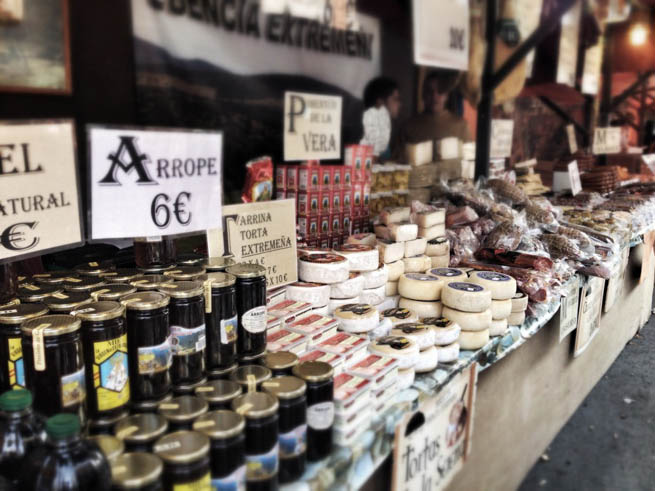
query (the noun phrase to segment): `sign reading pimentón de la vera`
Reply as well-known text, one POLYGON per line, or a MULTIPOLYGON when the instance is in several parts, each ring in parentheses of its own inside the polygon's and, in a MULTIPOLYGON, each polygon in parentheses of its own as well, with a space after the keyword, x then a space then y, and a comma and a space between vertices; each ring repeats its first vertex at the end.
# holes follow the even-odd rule
POLYGON ((38 123, 3 124, 0 133, 0 261, 17 259, 81 243, 82 236, 78 181, 76 165, 73 122, 67 121, 53 121, 38 123))

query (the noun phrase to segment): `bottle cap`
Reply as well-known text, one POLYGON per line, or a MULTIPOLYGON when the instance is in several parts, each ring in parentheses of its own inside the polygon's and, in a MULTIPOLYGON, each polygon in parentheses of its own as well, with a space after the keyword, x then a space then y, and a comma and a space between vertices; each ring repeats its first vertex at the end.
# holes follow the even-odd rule
POLYGON ((0 395, 0 408, 2 411, 9 412, 21 411, 31 406, 32 402, 32 395, 30 391, 23 389, 16 390, 11 390, 0 395))
POLYGON ((47 419, 46 424, 46 432, 49 437, 53 439, 64 439, 79 434, 80 430, 80 423, 79 418, 77 415, 69 413, 61 413, 47 419))

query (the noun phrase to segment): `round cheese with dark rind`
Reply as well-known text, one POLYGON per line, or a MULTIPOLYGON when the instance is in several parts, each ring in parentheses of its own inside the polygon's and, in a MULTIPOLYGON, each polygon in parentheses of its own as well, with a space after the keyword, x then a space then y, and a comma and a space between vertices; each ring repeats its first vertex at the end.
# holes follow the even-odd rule
POLYGON ((524 312, 527 308, 528 304, 528 296, 521 292, 517 292, 512 298, 512 313, 520 312, 524 312))
POLYGON ((510 299, 516 294, 516 280, 511 276, 501 273, 490 271, 475 271, 470 273, 469 278, 469 282, 480 284, 490 291, 492 299, 497 300, 505 300, 510 299))
POLYGON ((461 281, 468 282, 468 277, 466 273, 460 269, 454 268, 442 267, 444 268, 432 268, 427 271, 426 270, 426 274, 433 275, 445 281, 443 282, 461 281))
POLYGON ((421 273, 405 273, 400 276, 398 287, 398 292, 402 297, 414 300, 435 301, 440 299, 444 282, 435 276, 421 273))
POLYGON ((379 261, 379 253, 376 247, 360 244, 344 244, 335 248, 334 247, 334 252, 347 258, 350 271, 362 272, 367 271, 373 271, 378 269, 379 261))
POLYGON ((446 283, 443 287, 441 294, 443 305, 463 312, 482 312, 490 308, 491 304, 491 292, 483 286, 469 282, 456 282, 446 283))
POLYGON ((445 317, 440 317, 438 318, 426 318, 421 320, 422 323, 431 325, 434 332, 435 341, 435 345, 442 346, 451 344, 457 341, 461 330, 460 326, 456 323, 445 317))
POLYGON ((373 341, 369 344, 368 349, 372 353, 393 358, 398 360, 400 369, 413 368, 416 363, 418 355, 420 351, 418 344, 413 340, 405 336, 384 336, 373 341))
POLYGON ((393 336, 406 337, 415 341, 421 350, 426 349, 435 344, 434 339, 434 332, 431 326, 424 324, 413 322, 408 322, 406 323, 398 324, 392 329, 391 334, 393 336))
POLYGON ((305 282, 327 284, 338 283, 348 279, 349 271, 349 264, 347 259, 341 255, 329 253, 316 253, 318 254, 304 255, 298 258, 298 274, 301 281, 305 282))
POLYGON ((401 323, 405 323, 414 322, 418 321, 418 316, 412 312, 408 309, 402 308, 390 308, 392 309, 387 309, 381 312, 380 313, 381 318, 389 318, 394 326, 395 325, 401 323))
POLYGON ((355 304, 348 304, 338 307, 333 313, 334 318, 339 322, 340 329, 346 332, 353 333, 363 333, 368 332, 377 327, 379 323, 379 315, 377 309, 368 304, 360 303, 355 304))
POLYGON ((438 352, 435 346, 430 346, 420 352, 415 368, 416 373, 426 373, 435 370, 438 364, 438 352))

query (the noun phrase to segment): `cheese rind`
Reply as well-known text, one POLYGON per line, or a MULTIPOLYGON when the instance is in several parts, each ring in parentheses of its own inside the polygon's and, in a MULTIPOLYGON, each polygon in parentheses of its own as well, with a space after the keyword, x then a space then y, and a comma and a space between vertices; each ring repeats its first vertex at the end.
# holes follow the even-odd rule
POLYGON ((401 260, 400 260, 387 264, 388 272, 388 281, 395 281, 395 282, 399 281, 400 276, 405 272, 404 262, 401 260))
POLYGON ((450 307, 443 307, 442 311, 442 315, 447 318, 458 324, 463 332, 466 331, 476 331, 489 330, 492 320, 490 309, 483 312, 464 312, 449 308, 450 307))
POLYGON ((357 304, 348 304, 340 306, 334 311, 333 316, 339 323, 339 328, 343 331, 351 333, 362 333, 367 332, 375 328, 379 323, 379 318, 377 310, 369 304, 361 303, 357 304))
POLYGON ((344 244, 334 249, 334 253, 341 255, 347 258, 349 266, 349 270, 353 272, 357 272, 372 271, 377 269, 379 265, 379 253, 376 247, 359 244, 344 244))
POLYGON ((380 218, 381 222, 388 226, 395 223, 408 222, 410 219, 410 211, 411 211, 409 207, 393 207, 389 208, 384 208, 380 213, 380 218))
POLYGON ((512 305, 511 299, 506 300, 492 300, 491 305, 492 317, 494 320, 507 319, 511 313, 512 305))
POLYGON ((306 255, 298 258, 298 274, 301 281, 313 283, 330 284, 336 283, 344 281, 348 278, 349 270, 349 265, 348 260, 344 257, 336 254, 324 253, 306 255))
POLYGON ((413 340, 403 336, 385 336, 371 342, 368 346, 368 350, 372 353, 393 358, 398 360, 400 369, 413 368, 416 362, 420 350, 418 344, 413 340))
POLYGON ((510 314, 510 315, 507 320, 508 324, 511 326, 521 326, 525 321, 525 312, 518 312, 510 314))
POLYGON ((365 272, 362 273, 362 277, 364 278, 364 289, 378 288, 385 285, 388 280, 388 267, 383 263, 379 268, 373 271, 365 272))
POLYGON ((491 307, 491 292, 483 286, 475 283, 454 281, 446 283, 443 287, 441 295, 444 306, 464 312, 481 312, 485 311, 491 307))
POLYGON ((375 246, 377 241, 375 234, 371 233, 359 233, 361 234, 350 235, 346 240, 346 244, 359 244, 371 246, 375 246))
POLYGON ((315 307, 322 307, 328 304, 330 296, 330 286, 317 283, 296 282, 287 286, 286 289, 286 298, 291 300, 310 303, 315 307))
POLYGON ((475 271, 470 274, 469 282, 476 283, 482 285, 491 291, 492 298, 495 300, 505 300, 510 299, 516 294, 516 280, 512 277, 506 274, 489 271, 475 271))
POLYGON ((404 257, 411 257, 425 254, 427 246, 427 239, 423 238, 415 238, 417 239, 407 241, 404 243, 405 247, 404 257))
POLYGON ((450 260, 450 256, 448 255, 445 255, 441 256, 434 256, 430 257, 431 261, 431 265, 430 263, 431 268, 445 268, 449 266, 450 260))
POLYGON ((524 312, 527 308, 528 304, 528 296, 521 292, 517 292, 512 298, 512 313, 520 312, 524 312))
POLYGON ((345 298, 350 299, 359 295, 360 295, 363 290, 365 285, 364 277, 359 273, 354 272, 349 274, 349 278, 342 282, 330 285, 330 298, 335 299, 340 299, 345 298))
POLYGON ((360 295, 360 302, 372 305, 377 305, 381 303, 385 300, 386 294, 385 295, 386 285, 381 286, 376 288, 368 289, 364 289, 360 295))
POLYGON ((431 257, 434 256, 440 256, 449 255, 450 250, 449 243, 448 239, 444 237, 441 237, 433 239, 427 241, 426 251, 425 254, 431 257))
POLYGON ((498 336, 502 336, 508 328, 508 323, 507 319, 500 319, 498 320, 494 319, 489 329, 489 333, 491 337, 498 336))
POLYGON ((416 214, 416 223, 422 228, 428 228, 436 225, 445 223, 445 219, 446 211, 444 208, 440 208, 435 210, 420 212, 416 214))
POLYGON ((390 296, 394 296, 398 294, 398 281, 392 282, 391 281, 386 283, 385 288, 385 295, 389 297, 390 296))
POLYGON ((418 320, 418 316, 414 313, 407 309, 399 308, 391 308, 380 312, 381 319, 389 319, 393 325, 411 322, 415 322, 418 320))
POLYGON ((431 325, 434 333, 435 340, 435 344, 441 346, 450 344, 457 341, 461 330, 460 326, 456 323, 444 317, 439 318, 427 318, 422 320, 423 323, 431 325))
POLYGON ((439 359, 437 350, 434 346, 430 346, 430 347, 420 352, 415 368, 416 373, 426 373, 432 371, 437 367, 439 359))
POLYGON ((468 278, 467 274, 461 270, 456 268, 440 267, 436 268, 432 268, 427 271, 426 270, 426 274, 432 275, 440 278, 446 282, 458 281, 462 281, 466 282, 468 278))
POLYGON ((398 291, 402 297, 414 300, 433 301, 440 300, 442 289, 444 282, 435 276, 418 273, 404 273, 400 278, 398 284, 398 291))
POLYGON ((445 346, 436 346, 437 351, 439 359, 439 363, 449 363, 457 361, 459 357, 460 346, 458 342, 455 342, 445 346))
POLYGON ((405 245, 401 242, 399 243, 386 240, 377 240, 377 246, 380 257, 384 263, 389 264, 400 260, 404 257, 405 245))
POLYGON ((438 224, 428 227, 418 227, 418 236, 426 238, 427 240, 431 240, 439 237, 443 237, 445 234, 445 223, 440 223, 442 224, 438 224))
POLYGON ((404 273, 422 273, 431 268, 431 258, 425 255, 419 255, 412 257, 407 257, 403 258, 404 268, 404 273))
POLYGON ((349 304, 357 304, 361 302, 359 296, 355 296, 357 297, 340 299, 330 298, 328 305, 328 311, 329 315, 333 314, 333 313, 338 307, 349 304))
POLYGON ((465 350, 474 350, 479 349, 483 347, 489 342, 490 338, 489 329, 478 331, 461 331, 459 341, 460 349, 465 350))
POLYGON ((418 344, 420 350, 427 349, 435 344, 434 332, 431 326, 415 322, 406 322, 395 325, 391 331, 391 336, 403 336, 413 340, 418 344))
POLYGON ((442 314, 442 305, 440 301, 422 301, 409 299, 401 297, 398 304, 399 307, 408 309, 416 314, 419 318, 430 317, 440 317, 442 314))

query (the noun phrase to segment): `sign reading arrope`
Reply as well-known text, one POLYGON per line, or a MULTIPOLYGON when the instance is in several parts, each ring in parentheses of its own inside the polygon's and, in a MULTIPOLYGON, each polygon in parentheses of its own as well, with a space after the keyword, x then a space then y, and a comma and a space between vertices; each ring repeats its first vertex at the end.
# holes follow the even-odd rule
POLYGON ((0 260, 16 259, 69 245, 76 245, 82 242, 78 181, 76 170, 73 122, 68 121, 3 125, 0 138, 0 260))
POLYGON ((96 239, 168 235, 200 231, 220 226, 221 216, 222 134, 218 132, 183 130, 140 130, 113 128, 89 127, 90 155, 90 191, 91 195, 90 234, 92 239, 96 239))
POLYGON ((304 160, 320 160, 337 159, 341 157, 341 130, 342 98, 338 96, 292 92, 285 92, 284 109, 284 157, 285 161, 304 160))

